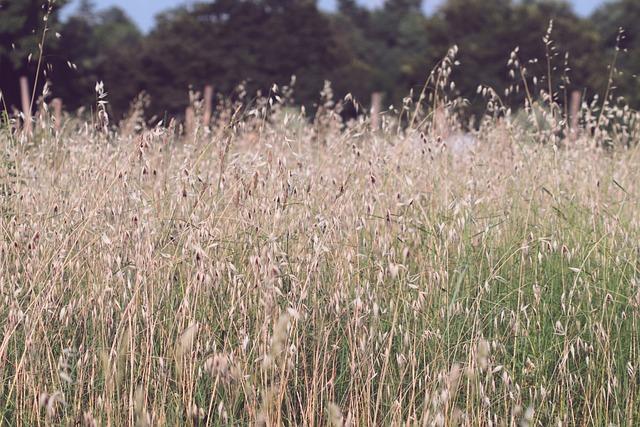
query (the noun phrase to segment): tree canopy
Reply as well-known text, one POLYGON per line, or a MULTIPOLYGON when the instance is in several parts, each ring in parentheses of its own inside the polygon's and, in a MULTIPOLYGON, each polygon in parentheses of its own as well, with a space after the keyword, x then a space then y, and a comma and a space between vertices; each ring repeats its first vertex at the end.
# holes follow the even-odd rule
POLYGON ((337 96, 351 93, 365 105, 372 91, 385 92, 385 103, 398 106, 409 92, 421 89, 431 70, 452 45, 458 45, 460 66, 454 70, 455 91, 475 105, 477 84, 492 86, 500 94, 511 85, 506 61, 516 46, 531 72, 543 76, 540 84, 547 86, 546 75, 552 75, 552 91, 579 89, 591 96, 602 92, 609 82, 608 66, 616 58, 615 89, 637 108, 640 104, 640 35, 636 23, 640 18, 640 3, 634 0, 609 1, 589 18, 579 17, 565 0, 447 0, 431 17, 423 13, 420 0, 387 0, 377 9, 368 9, 354 0, 338 0, 336 12, 321 11, 314 0, 223 0, 199 1, 161 13, 149 34, 142 34, 129 17, 118 7, 97 11, 89 0, 83 0, 73 15, 62 22, 58 15, 65 1, 27 0, 0 0, 0 87, 7 105, 18 105, 18 78, 22 75, 34 76, 45 15, 49 16, 43 59, 44 79, 50 81, 53 95, 62 98, 68 109, 91 105, 95 102, 94 85, 104 80, 112 113, 120 117, 141 90, 150 94, 153 113, 181 114, 188 102, 189 87, 199 90, 210 83, 219 94, 230 95, 241 82, 249 94, 288 82, 296 74, 295 102, 312 107, 326 80, 332 80, 337 96), (553 19, 552 44, 542 42, 553 19), (618 34, 620 26, 626 30, 622 37, 618 34))

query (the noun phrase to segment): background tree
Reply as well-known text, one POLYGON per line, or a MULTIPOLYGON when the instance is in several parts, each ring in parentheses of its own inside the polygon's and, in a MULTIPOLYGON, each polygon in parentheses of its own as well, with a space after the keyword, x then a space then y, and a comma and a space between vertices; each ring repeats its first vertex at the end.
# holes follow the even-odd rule
MULTIPOLYGON (((573 88, 586 88, 592 96, 597 85, 597 73, 602 73, 601 62, 594 53, 598 48, 600 40, 597 34, 588 23, 579 18, 566 1, 526 0, 522 2, 514 2, 510 0, 497 0, 490 2, 479 0, 449 0, 439 10, 430 22, 429 32, 432 37, 433 47, 440 51, 454 44, 459 46, 459 59, 462 65, 453 75, 461 95, 470 100, 472 104, 471 111, 477 113, 483 109, 483 103, 476 93, 476 89, 479 84, 490 86, 502 95, 512 82, 506 62, 511 51, 519 46, 521 59, 528 70, 528 77, 537 76, 538 86, 532 90, 534 98, 539 98, 539 89, 548 87, 547 53, 551 60, 552 89, 553 93, 569 91, 573 88), (553 29, 551 35, 552 44, 547 48, 542 40, 553 19, 553 29), (565 70, 565 53, 569 53, 569 69, 565 70), (569 83, 562 78, 566 73, 569 77, 569 83)), ((522 106, 524 93, 511 94, 511 106, 522 106)), ((557 102, 564 102, 564 97, 558 93, 557 102)))
POLYGON ((540 77, 540 86, 547 87, 547 52, 551 57, 552 88, 559 93, 558 99, 562 104, 564 91, 585 90, 588 97, 593 96, 601 85, 600 77, 606 75, 606 65, 601 55, 594 54, 601 49, 601 36, 588 21, 577 16, 567 1, 538 1, 528 0, 514 6, 514 20, 517 25, 513 37, 520 47, 524 60, 537 60, 537 65, 529 64, 531 71, 540 77), (552 43, 547 51, 540 37, 546 33, 551 19, 554 23, 550 35, 552 43), (562 78, 565 73, 569 79, 566 83, 562 78), (565 61, 569 66, 565 71, 565 61), (564 60, 568 54, 568 61, 564 60))
POLYGON ((305 0, 259 0, 248 2, 239 2, 235 0, 218 0, 211 3, 197 3, 170 11, 160 16, 156 26, 147 39, 142 57, 142 65, 145 73, 143 86, 152 96, 154 106, 174 114, 181 112, 188 101, 187 92, 190 86, 201 89, 205 84, 214 84, 218 92, 229 95, 240 82, 247 80, 249 94, 258 89, 268 90, 273 83, 287 84, 293 74, 297 75, 296 100, 307 105, 318 99, 323 79, 332 77, 332 70, 341 62, 328 18, 319 12, 314 2, 305 0))
POLYGON ((372 36, 376 43, 376 52, 375 65, 384 78, 379 84, 380 88, 387 94, 387 103, 394 103, 397 107, 407 94, 409 89, 417 89, 421 87, 427 77, 430 70, 435 64, 438 54, 438 50, 432 48, 431 36, 428 32, 427 19, 421 11, 421 0, 386 0, 382 8, 373 12, 372 36))
POLYGON ((372 19, 370 10, 357 4, 355 0, 338 0, 338 13, 330 15, 332 31, 336 42, 339 57, 343 58, 342 65, 335 70, 334 89, 340 94, 352 93, 359 102, 366 105, 372 92, 380 90, 380 82, 384 80, 383 72, 378 68, 376 59, 377 41, 373 39, 371 33, 372 19))
POLYGON ((341 72, 337 88, 344 92, 351 92, 361 101, 367 103, 370 92, 381 91, 386 94, 385 103, 399 106, 410 89, 420 87, 426 78, 430 67, 434 65, 437 54, 430 46, 430 36, 427 31, 427 17, 421 12, 421 0, 387 0, 381 8, 372 11, 356 4, 354 0, 339 0, 338 5, 338 14, 333 18, 334 30, 349 61, 341 72))
MULTIPOLYGON (((476 89, 479 84, 491 86, 501 93, 508 85, 506 64, 509 54, 518 43, 514 38, 513 29, 515 23, 513 3, 509 0, 497 0, 489 2, 482 0, 449 0, 437 11, 429 23, 429 33, 431 34, 432 48, 439 52, 441 57, 452 45, 457 45, 459 49, 458 59, 461 63, 460 67, 454 69, 452 77, 460 94, 471 101, 479 110, 483 110, 483 103, 476 94, 476 89)), ((538 33, 537 37, 541 38, 542 34, 538 33)))
MULTIPOLYGON (((596 11, 591 18, 590 23, 598 34, 602 35, 603 45, 607 50, 606 60, 611 63, 615 54, 619 29, 623 29, 623 34, 619 44, 620 50, 617 61, 617 67, 620 73, 615 76, 616 95, 622 96, 636 108, 640 108, 640 28, 638 24, 640 20, 640 2, 633 0, 620 0, 607 3, 596 11)), ((601 88, 607 83, 605 78, 600 83, 601 88)), ((603 70, 600 74, 607 74, 603 70)))
MULTIPOLYGON (((49 50, 54 47, 56 42, 55 33, 59 27, 59 21, 58 10, 65 4, 66 0, 56 2, 49 11, 49 4, 40 0, 0 0, 0 89, 7 105, 19 105, 20 100, 19 85, 19 76, 28 76, 33 84, 39 53, 38 45, 41 41, 44 27, 43 18, 49 13, 48 22, 49 31, 45 41, 44 52, 43 75, 47 70, 47 65, 50 57, 49 50)), ((42 78, 36 92, 40 93, 45 78, 42 78)))
POLYGON ((56 50, 52 75, 53 93, 63 99, 67 108, 74 109, 84 106, 91 106, 95 101, 94 87, 97 81, 104 81, 109 94, 108 101, 113 113, 120 117, 127 109, 130 102, 137 94, 140 89, 140 76, 138 64, 138 54, 142 45, 142 35, 134 24, 121 9, 114 7, 96 13, 91 2, 84 0, 77 12, 68 19, 61 28, 62 35, 56 50))
MULTIPOLYGON (((188 101, 189 86, 201 90, 207 83, 215 86, 217 94, 232 95, 236 86, 245 80, 248 95, 268 90, 273 83, 288 83, 291 76, 297 75, 296 102, 313 107, 325 79, 332 80, 336 97, 351 93, 366 106, 373 91, 385 91, 385 104, 398 106, 411 89, 421 88, 432 69, 452 45, 458 45, 461 66, 454 70, 455 92, 471 101, 470 114, 482 113, 485 103, 476 93, 477 84, 490 85, 501 95, 511 82, 507 65, 508 54, 517 46, 531 76, 538 76, 534 97, 540 97, 539 89, 548 88, 546 62, 548 52, 552 60, 552 90, 562 103, 564 90, 584 90, 588 99, 605 90, 608 78, 607 66, 614 56, 619 26, 626 28, 617 65, 622 74, 616 76, 617 94, 625 95, 633 107, 640 107, 640 84, 636 74, 640 68, 640 34, 636 23, 640 17, 640 3, 634 0, 609 1, 589 19, 578 17, 566 0, 446 0, 432 17, 423 13, 421 0, 385 0, 379 8, 367 8, 358 0, 337 0, 336 12, 319 12, 315 0, 208 0, 170 10, 160 15, 150 33, 144 36, 126 14, 118 8, 96 11, 90 0, 82 0, 74 14, 61 23, 57 11, 64 1, 58 0, 51 16, 44 57, 46 78, 53 83, 53 94, 62 98, 68 109, 95 105, 94 83, 105 81, 112 115, 122 116, 135 96, 143 89, 151 95, 153 114, 182 114, 188 101), (553 18, 552 46, 548 50, 541 40, 553 18)), ((8 105, 19 105, 18 76, 33 76, 47 0, 0 0, 0 88, 8 105)), ((506 99, 516 108, 522 105, 523 91, 506 99)))

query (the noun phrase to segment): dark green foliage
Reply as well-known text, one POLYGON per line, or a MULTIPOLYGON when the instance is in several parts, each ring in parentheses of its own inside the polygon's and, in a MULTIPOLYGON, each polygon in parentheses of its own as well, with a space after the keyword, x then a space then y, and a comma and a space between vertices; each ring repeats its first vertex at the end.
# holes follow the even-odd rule
POLYGON ((342 60, 336 53, 335 41, 327 18, 320 13, 313 2, 302 0, 273 0, 251 1, 219 0, 212 3, 197 3, 190 7, 173 10, 160 16, 155 28, 147 38, 142 56, 143 68, 143 86, 152 96, 155 109, 165 109, 174 114, 180 112, 188 102, 188 90, 190 86, 200 89, 207 84, 213 84, 218 92, 229 95, 241 81, 247 81, 250 95, 258 89, 268 90, 273 83, 287 84, 293 74, 298 76, 296 95, 297 101, 308 104, 316 100, 324 79, 332 76, 333 70, 342 60))
POLYGON ((126 111, 131 100, 138 94, 140 87, 139 53, 142 45, 142 35, 134 24, 121 9, 115 7, 96 13, 89 3, 62 25, 61 31, 63 35, 58 44, 55 57, 50 61, 54 63, 52 75, 54 94, 64 100, 67 109, 91 106, 96 102, 94 88, 97 81, 104 81, 112 111, 118 116, 126 111))
POLYGON ((359 6, 352 0, 344 0, 339 3, 339 13, 333 16, 334 30, 338 36, 342 49, 350 60, 341 71, 341 78, 336 81, 336 88, 341 93, 351 92, 362 102, 367 103, 369 95, 375 91, 383 91, 386 95, 385 103, 398 106, 411 88, 419 90, 440 53, 432 48, 428 31, 428 18, 420 12, 420 1, 398 0, 387 1, 383 8, 371 11, 359 6))
POLYGON ((621 72, 616 77, 617 94, 628 99, 630 103, 636 107, 640 105, 640 67, 640 28, 638 24, 640 17, 640 2, 633 0, 619 0, 619 1, 607 3, 595 13, 592 20, 595 26, 595 31, 602 35, 604 44, 608 50, 608 57, 614 57, 620 27, 624 30, 618 46, 623 50, 618 60, 618 67, 621 72))
MULTIPOLYGON (((640 18, 640 3, 630 0, 608 2, 589 19, 578 17, 568 2, 545 0, 448 0, 430 17, 421 12, 421 0, 386 0, 381 8, 368 9, 356 0, 338 0, 335 13, 321 12, 314 0, 227 0, 201 1, 162 13, 149 35, 143 35, 118 7, 96 12, 90 1, 84 0, 75 14, 61 24, 57 14, 64 1, 57 1, 48 23, 50 28, 46 41, 43 70, 53 86, 53 95, 61 97, 68 109, 95 106, 94 83, 104 80, 111 113, 119 118, 127 111, 131 100, 143 90, 151 95, 153 114, 181 114, 188 101, 189 87, 199 90, 211 83, 219 94, 232 95, 237 85, 246 81, 245 89, 251 97, 258 89, 266 93, 273 83, 284 84, 297 75, 295 101, 312 108, 325 79, 332 81, 338 98, 350 92, 365 106, 372 91, 385 92, 385 104, 399 106, 410 91, 419 92, 433 67, 452 45, 458 45, 461 66, 454 70, 455 92, 471 102, 470 113, 481 113, 485 102, 475 94, 478 84, 492 86, 500 95, 511 84, 506 63, 510 52, 517 46, 531 76, 537 75, 540 86, 548 89, 547 53, 551 61, 552 90, 562 105, 565 91, 584 90, 589 99, 605 92, 609 78, 608 66, 613 60, 620 26, 626 29, 617 61, 619 73, 614 74, 614 96, 623 95, 636 109, 640 104, 640 83, 636 74, 640 68, 640 34, 635 24, 640 18), (553 48, 548 51, 541 40, 553 18, 553 48)), ((19 105, 18 78, 23 74, 33 79, 46 6, 45 0, 0 0, 0 85, 7 105, 19 105)), ((521 106, 525 94, 519 92, 504 101, 513 107, 521 106)))
MULTIPOLYGON (((38 46, 42 39, 44 27, 44 19, 49 9, 47 3, 40 0, 0 0, 0 90, 7 106, 18 105, 19 97, 19 76, 28 76, 32 79, 35 74, 39 53, 38 46)), ((46 25, 51 29, 45 40, 45 63, 48 56, 47 48, 56 42, 53 31, 58 25, 57 15, 56 11, 68 1, 62 0, 55 3, 46 25)), ((4 109, 4 104, 0 104, 0 108, 4 109)))

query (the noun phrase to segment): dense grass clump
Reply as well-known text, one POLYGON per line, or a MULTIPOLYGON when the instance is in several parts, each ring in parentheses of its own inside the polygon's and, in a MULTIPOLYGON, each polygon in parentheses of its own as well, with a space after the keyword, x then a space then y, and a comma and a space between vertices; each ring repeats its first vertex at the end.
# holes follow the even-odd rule
POLYGON ((627 110, 598 113, 584 106, 580 129, 569 130, 554 107, 523 120, 497 108, 495 92, 479 88, 494 106, 477 131, 461 134, 450 102, 428 114, 409 108, 384 118, 381 130, 371 130, 368 119, 343 123, 326 87, 326 99, 312 124, 300 114, 264 100, 252 110, 222 105, 210 123, 197 123, 185 132, 172 125, 147 128, 139 116, 113 129, 101 118, 87 122, 67 116, 57 131, 43 113, 31 137, 5 125, 2 135, 0 230, 0 424, 19 425, 336 425, 635 425, 640 423, 640 299, 638 198, 640 190, 637 114, 627 110))

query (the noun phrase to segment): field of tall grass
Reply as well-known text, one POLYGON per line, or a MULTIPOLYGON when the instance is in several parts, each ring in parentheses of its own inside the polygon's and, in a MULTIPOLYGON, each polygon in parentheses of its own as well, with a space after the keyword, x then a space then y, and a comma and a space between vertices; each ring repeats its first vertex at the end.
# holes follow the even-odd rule
MULTIPOLYGON (((0 298, 0 425, 308 425, 505 426, 636 425, 640 423, 640 181, 637 112, 608 103, 581 106, 579 127, 572 129, 560 106, 529 101, 519 115, 512 114, 489 87, 477 91, 487 99, 487 115, 474 131, 462 131, 456 102, 422 92, 429 109, 407 101, 401 110, 383 114, 381 129, 371 129, 369 117, 344 122, 328 85, 314 120, 280 104, 287 90, 273 88, 269 97, 250 104, 221 104, 210 123, 201 123, 201 106, 194 96, 197 121, 191 130, 172 122, 149 126, 135 108, 130 119, 114 127, 106 124, 106 112, 93 119, 67 115, 56 125, 44 107, 30 137, 8 121, 0 133, 0 298)), ((448 90, 453 50, 425 88, 448 90)))

